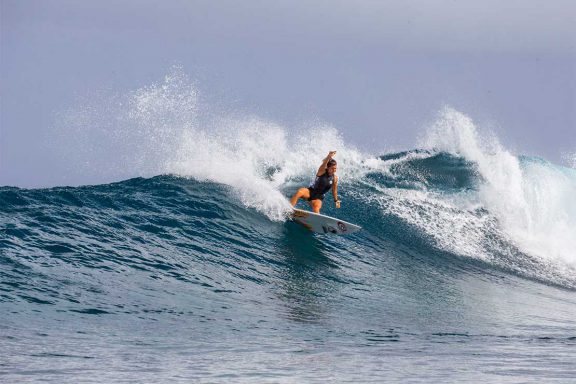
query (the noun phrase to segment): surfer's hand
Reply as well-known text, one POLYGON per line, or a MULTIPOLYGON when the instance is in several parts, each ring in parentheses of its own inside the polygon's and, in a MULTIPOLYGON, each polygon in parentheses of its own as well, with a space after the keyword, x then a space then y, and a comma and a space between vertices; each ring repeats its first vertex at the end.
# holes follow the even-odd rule
POLYGON ((336 208, 340 209, 338 208, 340 208, 340 203, 342 203, 338 200, 334 202, 336 203, 335 204, 336 208))
POLYGON ((330 151, 327 157, 329 159, 331 159, 334 155, 335 157, 336 151, 330 151))

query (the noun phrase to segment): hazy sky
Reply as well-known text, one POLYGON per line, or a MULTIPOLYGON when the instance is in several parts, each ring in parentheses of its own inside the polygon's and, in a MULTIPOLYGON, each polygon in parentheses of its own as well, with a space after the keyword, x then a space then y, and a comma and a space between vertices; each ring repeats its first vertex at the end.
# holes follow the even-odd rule
POLYGON ((233 107, 290 126, 306 119, 319 119, 335 126, 349 143, 377 154, 385 150, 414 148, 416 139, 444 105, 450 105, 475 120, 482 127, 491 127, 507 147, 520 154, 538 155, 561 164, 561 153, 576 153, 576 2, 572 0, 382 1, 153 1, 1 0, 0 97, 0 185, 41 186, 90 182, 86 179, 66 177, 67 166, 50 142, 58 116, 96 93, 121 94, 159 82, 176 64, 195 81, 205 102, 233 107))

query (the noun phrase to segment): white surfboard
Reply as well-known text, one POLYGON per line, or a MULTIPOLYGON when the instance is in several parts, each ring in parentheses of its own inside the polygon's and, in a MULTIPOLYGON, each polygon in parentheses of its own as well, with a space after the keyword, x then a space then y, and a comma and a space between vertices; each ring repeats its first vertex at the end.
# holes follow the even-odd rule
POLYGON ((304 226, 312 231, 323 234, 348 234, 360 231, 361 227, 339 219, 308 211, 298 209, 294 209, 293 220, 304 226))

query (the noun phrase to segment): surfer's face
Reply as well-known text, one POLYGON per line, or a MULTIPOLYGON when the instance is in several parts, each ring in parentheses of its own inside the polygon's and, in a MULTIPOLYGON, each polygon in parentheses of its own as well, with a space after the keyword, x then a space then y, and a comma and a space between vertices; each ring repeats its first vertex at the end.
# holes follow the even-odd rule
POLYGON ((333 175, 336 171, 338 166, 334 165, 327 168, 327 170, 329 175, 333 175))

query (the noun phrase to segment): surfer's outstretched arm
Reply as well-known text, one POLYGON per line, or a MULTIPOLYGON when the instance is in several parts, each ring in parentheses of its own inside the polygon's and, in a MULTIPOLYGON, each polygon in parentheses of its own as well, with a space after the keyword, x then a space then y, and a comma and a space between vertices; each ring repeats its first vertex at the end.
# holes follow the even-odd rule
POLYGON ((321 165, 318 169, 316 176, 318 177, 323 175, 326 171, 328 162, 335 156, 336 152, 337 151, 330 151, 326 158, 324 159, 321 165))
POLYGON ((335 174, 334 179, 334 181, 332 187, 332 192, 336 208, 340 208, 340 201, 338 198, 338 178, 335 174))

